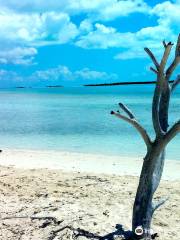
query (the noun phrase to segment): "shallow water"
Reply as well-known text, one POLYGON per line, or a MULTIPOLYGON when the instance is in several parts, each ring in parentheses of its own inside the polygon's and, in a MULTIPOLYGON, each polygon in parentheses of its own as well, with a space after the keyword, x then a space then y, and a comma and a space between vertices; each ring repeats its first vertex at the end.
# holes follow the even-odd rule
MULTIPOLYGON (((13 148, 58 150, 116 155, 135 156, 143 157, 145 150, 145 146, 137 132, 128 124, 110 115, 110 111, 119 109, 117 103, 122 102, 128 105, 143 125, 153 137, 153 132, 151 120, 151 106, 153 86, 139 86, 93 87, 46 89, 12 89, 0 90, 0 148, 13 148)), ((179 89, 173 96, 170 109, 170 123, 172 123, 180 118, 180 92, 179 89)), ((167 158, 180 160, 179 148, 180 144, 180 136, 177 136, 169 146, 167 150, 167 158)))

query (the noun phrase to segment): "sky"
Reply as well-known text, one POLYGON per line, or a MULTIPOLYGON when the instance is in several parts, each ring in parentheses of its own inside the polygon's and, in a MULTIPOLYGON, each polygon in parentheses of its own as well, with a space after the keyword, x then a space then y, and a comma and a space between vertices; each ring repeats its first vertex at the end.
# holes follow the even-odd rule
MULTIPOLYGON (((0 87, 15 87, 19 86, 34 87, 42 87, 50 85, 77 86, 92 83, 103 83, 129 81, 146 81, 155 79, 156 75, 148 70, 152 63, 142 48, 149 47, 154 53, 159 60, 163 52, 162 40, 176 42, 180 29, 180 0, 168 1, 146 0, 54 0, 50 1, 44 0, 0 0, 0 87)), ((173 59, 173 52, 170 58, 173 59)))

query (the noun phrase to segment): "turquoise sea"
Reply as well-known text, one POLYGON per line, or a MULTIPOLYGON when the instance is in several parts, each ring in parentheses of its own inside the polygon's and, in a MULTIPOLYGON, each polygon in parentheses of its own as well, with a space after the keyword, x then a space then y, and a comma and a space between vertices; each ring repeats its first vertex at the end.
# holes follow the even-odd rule
MULTIPOLYGON (((117 110, 119 101, 127 104, 135 114, 137 118, 150 133, 153 137, 153 132, 151 120, 151 109, 152 95, 154 86, 145 86, 140 85, 136 86, 123 86, 103 87, 55 88, 51 89, 47 88, 41 89, 0 89, 0 148, 38 149, 39 150, 54 150, 78 152, 95 153, 113 155, 137 156, 143 157, 145 150, 145 146, 137 132, 128 124, 110 115, 110 110, 117 110)), ((171 101, 170 114, 170 123, 172 123, 180 118, 180 89, 177 89, 176 93, 174 93, 171 101)), ((169 146, 167 150, 167 158, 172 159, 180 160, 180 136, 177 136, 169 146)))

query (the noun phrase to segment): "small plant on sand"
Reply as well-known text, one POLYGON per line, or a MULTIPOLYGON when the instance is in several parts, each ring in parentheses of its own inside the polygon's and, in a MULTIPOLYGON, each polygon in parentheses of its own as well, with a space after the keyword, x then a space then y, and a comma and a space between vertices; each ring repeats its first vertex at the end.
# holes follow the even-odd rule
POLYGON ((179 83, 180 81, 180 75, 170 85, 170 80, 173 73, 179 64, 180 62, 180 35, 179 35, 176 46, 174 59, 170 65, 166 67, 169 56, 173 45, 171 42, 167 43, 163 40, 164 52, 161 60, 159 63, 150 49, 146 48, 144 49, 152 60, 154 67, 149 68, 156 74, 157 78, 154 93, 152 104, 152 120, 155 133, 155 139, 152 140, 145 129, 140 124, 136 119, 134 115, 124 104, 120 103, 119 106, 125 114, 122 114, 118 111, 112 111, 111 114, 129 123, 137 129, 145 143, 147 148, 147 152, 144 159, 137 191, 134 203, 132 221, 133 239, 152 239, 151 227, 151 223, 154 212, 162 205, 164 204, 167 198, 161 200, 157 202, 153 201, 153 196, 159 185, 163 170, 165 158, 165 151, 168 144, 180 131, 180 120, 176 122, 173 126, 169 127, 168 120, 168 114, 170 99, 173 92, 179 83))

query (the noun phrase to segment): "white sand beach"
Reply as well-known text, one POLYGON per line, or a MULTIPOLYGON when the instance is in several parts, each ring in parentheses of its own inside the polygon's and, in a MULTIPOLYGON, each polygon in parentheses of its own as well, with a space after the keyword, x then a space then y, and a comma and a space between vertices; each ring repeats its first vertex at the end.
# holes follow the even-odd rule
MULTIPOLYGON (((19 168, 31 169, 35 168, 39 168, 58 169, 68 172, 80 172, 98 174, 107 174, 139 176, 141 168, 143 162, 143 158, 119 156, 105 155, 97 154, 79 153, 73 152, 51 151, 25 150, 26 149, 4 149, 2 153, 0 153, 0 165, 9 166, 13 166, 19 168)), ((163 179, 168 180, 180 180, 180 161, 170 160, 166 159, 165 166, 163 175, 163 179)))
MULTIPOLYGON (((0 239, 5 240, 47 240, 56 239, 69 240, 76 236, 77 239, 113 239, 108 237, 110 233, 114 232, 114 239, 122 239, 121 234, 120 227, 121 223, 126 231, 131 229, 131 219, 133 202, 136 191, 138 181, 138 177, 141 167, 142 161, 139 159, 135 159, 116 156, 107 156, 91 154, 61 152, 55 151, 44 151, 16 150, 4 149, 0 156, 0 211, 1 215, 0 226, 0 239), (45 217, 55 217, 48 219, 42 219, 45 217), (2 219, 7 217, 11 219, 2 219)), ((156 198, 167 196, 170 197, 164 206, 156 212, 153 222, 153 228, 154 232, 158 232, 160 240, 176 240, 180 238, 180 207, 179 203, 180 199, 180 162, 168 160, 167 159, 163 176, 163 180, 157 193, 156 198)))

